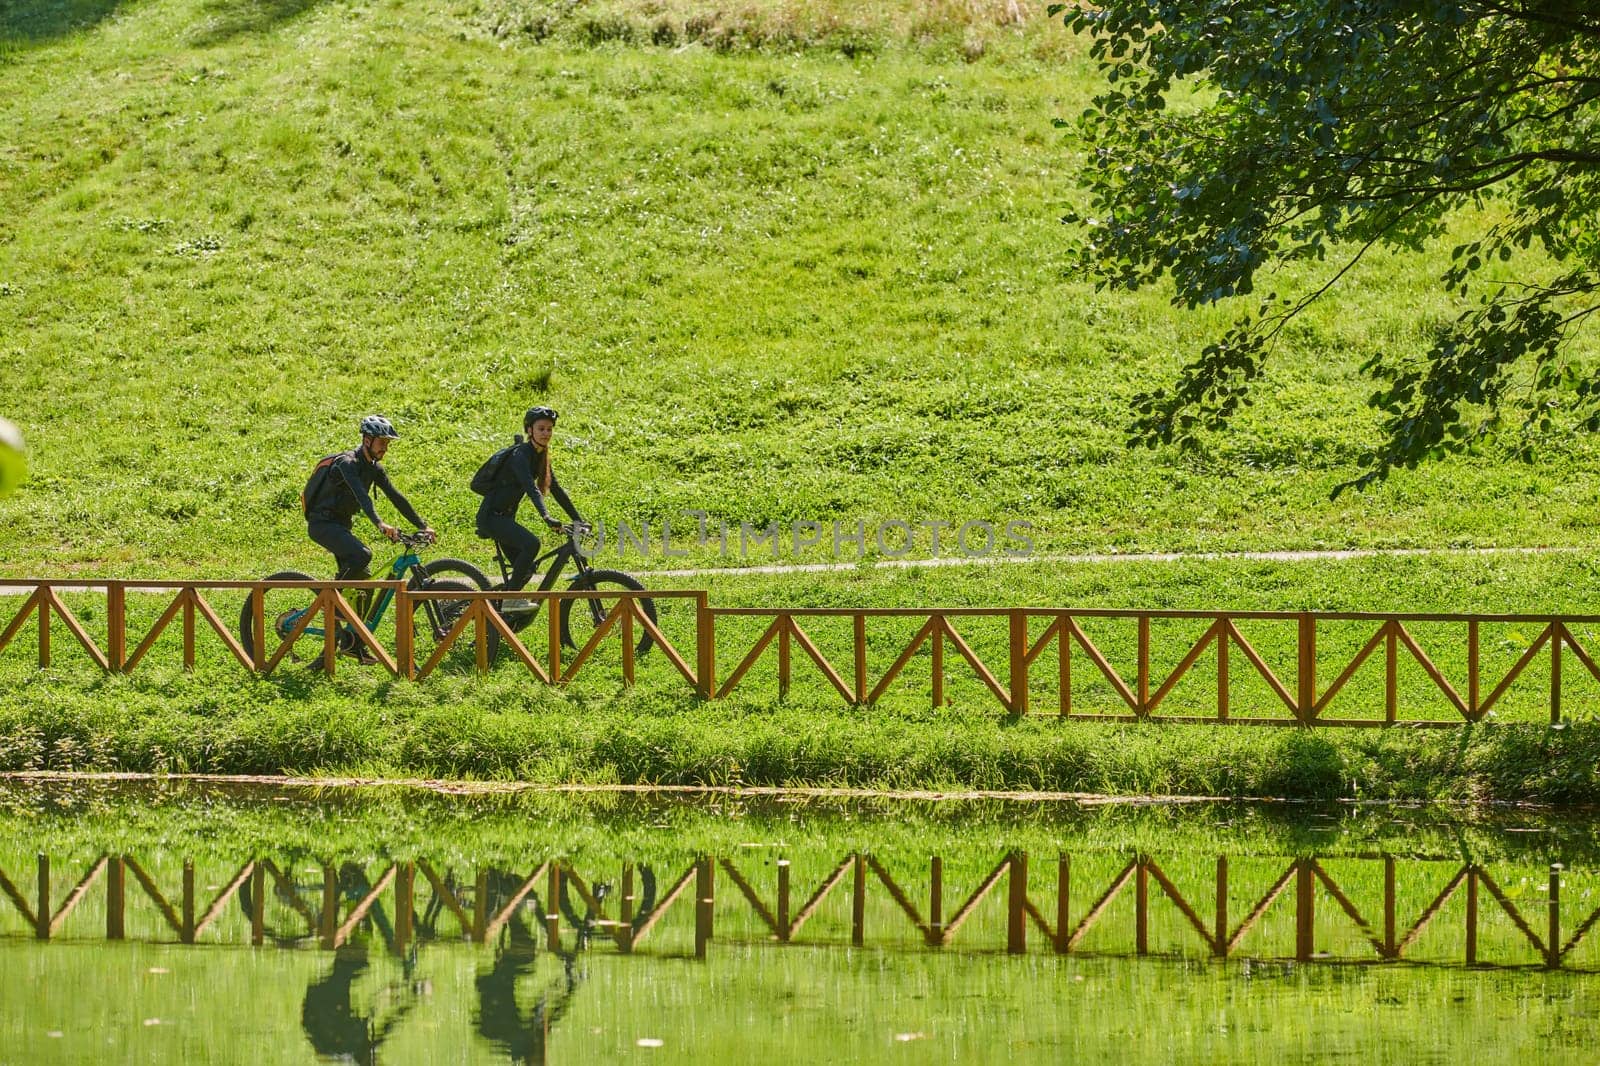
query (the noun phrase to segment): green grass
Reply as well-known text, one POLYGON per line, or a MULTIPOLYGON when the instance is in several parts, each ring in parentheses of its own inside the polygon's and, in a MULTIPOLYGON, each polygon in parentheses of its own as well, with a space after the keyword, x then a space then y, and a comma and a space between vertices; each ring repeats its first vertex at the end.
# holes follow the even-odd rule
MULTIPOLYGON (((171 630, 130 677, 105 677, 70 643, 56 643, 52 669, 40 672, 31 657, 29 628, 0 660, 0 768, 276 773, 312 771, 610 783, 984 787, 1123 793, 1592 802, 1600 798, 1595 710, 1600 685, 1568 654, 1561 727, 1548 726, 1549 659, 1541 654, 1501 699, 1488 726, 1445 731, 1262 730, 1164 725, 1138 728, 1057 720, 1052 654, 1032 670, 1033 715, 1014 722, 950 650, 946 653, 948 707, 931 708, 926 646, 875 707, 849 709, 798 653, 794 688, 780 699, 771 652, 728 698, 702 704, 658 653, 641 660, 638 686, 622 689, 618 652, 609 647, 566 690, 550 690, 508 661, 483 680, 471 675, 470 653, 448 659, 437 674, 415 684, 345 665, 332 680, 292 665, 265 679, 248 677, 202 629, 198 670, 186 676, 171 630)), ((1510 611, 1536 598, 1568 613, 1594 613, 1590 563, 1579 554, 1529 557, 1385 558, 1328 563, 1211 562, 1065 567, 1041 563, 1007 568, 1005 590, 1011 603, 1090 607, 1383 610, 1397 587, 1414 610, 1510 611)), ((717 578, 711 592, 718 604, 985 604, 995 594, 995 576, 976 569, 717 578)), ((1539 635, 1539 624, 1485 623, 1480 631, 1485 694, 1539 635)), ((1382 717, 1382 654, 1353 677, 1325 715, 1331 720, 1382 717)), ((1410 628, 1445 675, 1465 692, 1466 642, 1460 625, 1419 623, 1410 628)), ((1420 669, 1402 655, 1399 693, 1402 720, 1459 718, 1420 669)), ((1325 622, 1318 631, 1322 686, 1372 635, 1372 622, 1325 622)), ((1161 707, 1162 714, 1212 714, 1215 707, 1215 662, 1205 655, 1161 707)), ((1293 621, 1240 623, 1278 677, 1295 677, 1293 621)), ((1288 713, 1237 653, 1230 688, 1234 715, 1284 717, 1288 713)), ((1157 622, 1152 627, 1153 677, 1163 679, 1203 630, 1204 622, 1157 622)), ((1126 679, 1133 677, 1133 622, 1087 619, 1084 627, 1126 679)), ((1005 677, 1005 620, 955 620, 979 656, 1005 677)), ((879 678, 916 627, 910 620, 871 625, 868 676, 879 678)), ((719 673, 725 679, 761 630, 758 620, 724 619, 718 630, 719 673)), ((1111 688, 1077 657, 1074 711, 1124 712, 1111 688)), ((851 654, 848 623, 807 620, 818 647, 848 674, 851 654)), ((662 628, 682 649, 692 648, 693 612, 668 605, 662 628)), ((165 602, 133 593, 130 633, 144 633, 165 602)), ((92 632, 101 624, 98 595, 67 596, 92 632)), ((1573 633, 1587 648, 1596 646, 1594 627, 1577 625, 1573 633)), ((238 605, 219 592, 212 598, 229 618, 238 605)))
MULTIPOLYGON (((22 0, 0 19, 0 357, 5 411, 32 446, 32 478, 0 507, 0 576, 254 577, 286 567, 327 574, 331 561, 305 539, 297 493, 317 456, 350 445, 357 417, 379 409, 402 426, 388 466, 454 554, 487 560, 471 529, 470 475, 536 400, 562 408, 557 469, 589 517, 653 528, 702 510, 730 524, 1027 521, 1037 552, 1588 544, 1596 524, 1596 442, 1556 438, 1532 466, 1493 446, 1330 502, 1376 426, 1357 367, 1375 351, 1422 347, 1456 309, 1434 291, 1440 249, 1374 257, 1283 337, 1258 407, 1195 454, 1125 449, 1129 398, 1164 380, 1228 319, 1172 312, 1165 291, 1105 294, 1063 268, 1082 144, 1050 123, 1077 113, 1098 86, 1082 44, 1024 4, 940 3, 461 0, 445 5, 297 0, 22 0)), ((422 772, 539 779, 982 784, 1135 791, 1592 798, 1586 740, 1478 731, 1462 750, 1453 736, 1301 737, 1005 723, 976 684, 952 671, 952 708, 927 711, 925 656, 874 712, 844 711, 811 676, 781 705, 764 669, 724 705, 690 705, 656 663, 631 696, 602 677, 561 697, 503 670, 485 684, 454 675, 415 689, 371 678, 243 680, 208 648, 197 677, 178 675, 165 645, 133 679, 99 679, 62 647, 60 667, 36 677, 20 644, 0 658, 0 765, 422 772)), ((706 581, 719 605, 1048 605, 1295 609, 1596 611, 1594 571, 1581 554, 1532 558, 899 571, 706 581)), ((1507 721, 1537 723, 1541 661, 1498 713, 1507 721)), ((1511 662, 1537 633, 1508 626, 1488 636, 1487 668, 1511 662)), ((1458 636, 1418 634, 1453 678, 1464 668, 1458 636)), ((1572 675, 1566 713, 1579 728, 1593 717, 1594 696, 1572 675)), ((716 545, 680 541, 675 565, 725 562, 716 545)), ((1370 716, 1375 682, 1364 674, 1347 691, 1353 714, 1370 716)), ((1173 692, 1174 711, 1215 699, 1200 679, 1173 692)), ((1176 624, 1158 635, 1169 667, 1193 636, 1176 624)), ((1095 636, 1122 663, 1132 638, 1109 626, 1095 636)), ((1434 699, 1415 670, 1402 677, 1407 706, 1434 699)), ((1453 219, 1451 238, 1480 230, 1496 208, 1453 219)), ((998 637, 979 625, 966 634, 991 662, 998 637)), ((619 560, 642 572, 668 565, 657 541, 650 557, 619 560)), ((1312 284, 1319 269, 1293 267, 1280 286, 1312 284)), ((1349 627, 1323 637, 1329 649, 1366 638, 1349 627)), ((1281 671, 1284 643, 1252 632, 1281 671)), ((1245 676, 1235 705, 1266 698, 1245 676)), ((826 557, 789 541, 779 559, 826 557)), ((1113 709, 1090 689, 1082 709, 1113 709)))
MULTIPOLYGON (((1161 291, 1108 295, 1063 272, 1061 210, 1072 201, 1079 145, 1049 124, 1079 111, 1096 84, 1079 42, 1040 18, 1019 29, 972 18, 989 47, 975 62, 900 17, 913 6, 751 5, 763 23, 822 27, 726 50, 570 33, 494 35, 496 12, 547 5, 298 3, 150 0, 86 6, 77 22, 27 4, 1 24, 0 118, 13 133, 0 160, 0 357, 12 366, 9 411, 33 443, 33 480, 3 505, 8 572, 255 576, 282 562, 321 563, 304 539, 295 497, 314 458, 349 443, 355 418, 371 409, 391 414, 406 434, 390 461, 397 480, 458 549, 471 550, 469 474, 535 399, 563 407, 560 472, 594 517, 656 523, 693 508, 738 521, 1018 518, 1035 524, 1040 549, 1583 543, 1594 522, 1594 446, 1586 439, 1556 442, 1538 467, 1489 450, 1329 503, 1374 425, 1355 367, 1376 349, 1420 345, 1450 309, 1430 288, 1442 261, 1434 251, 1376 260, 1282 344, 1260 408, 1198 456, 1123 450, 1128 397, 1166 378, 1225 318, 1174 314, 1161 291), (835 33, 868 24, 880 45, 846 56, 835 33)), ((586 4, 565 20, 610 19, 620 6, 586 4)), ((691 5, 672 4, 658 17, 688 19, 691 5)))

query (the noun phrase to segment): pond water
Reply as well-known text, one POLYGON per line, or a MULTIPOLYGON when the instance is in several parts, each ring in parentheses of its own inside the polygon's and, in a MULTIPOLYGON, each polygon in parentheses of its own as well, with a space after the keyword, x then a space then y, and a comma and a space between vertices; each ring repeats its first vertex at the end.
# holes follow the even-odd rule
POLYGON ((1594 1062, 1600 1023, 1600 822, 1594 815, 1286 805, 1091 805, 1057 802, 514 792, 464 796, 395 787, 361 789, 0 781, 0 1062, 353 1062, 792 1061, 1396 1062, 1594 1062))

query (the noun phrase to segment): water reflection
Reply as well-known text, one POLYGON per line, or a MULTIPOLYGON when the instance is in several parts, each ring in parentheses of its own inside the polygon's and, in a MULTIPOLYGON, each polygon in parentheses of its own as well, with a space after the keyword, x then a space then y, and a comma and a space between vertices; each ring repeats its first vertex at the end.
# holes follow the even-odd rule
POLYGON ((0 886, 36 940, 82 939, 91 920, 73 917, 100 900, 106 940, 128 938, 129 875, 166 921, 136 938, 190 944, 233 937, 220 918, 233 900, 254 945, 317 946, 334 953, 334 967, 306 997, 305 1019, 331 1053, 370 1059, 386 1031, 411 1008, 419 946, 460 940, 495 948, 496 964, 480 983, 497 1005, 482 1024, 519 1050, 531 1043, 505 1037, 504 1011, 518 975, 531 971, 539 943, 564 962, 564 989, 541 996, 528 1026, 546 1027, 581 981, 574 961, 596 946, 625 956, 655 945, 661 923, 675 913, 677 938, 653 953, 707 958, 714 938, 830 945, 948 948, 1144 956, 1153 954, 1295 959, 1302 962, 1413 961, 1590 969, 1593 961, 1577 953, 1600 920, 1600 874, 1582 869, 1434 856, 1340 854, 1293 856, 1067 853, 1039 862, 1021 850, 1004 853, 963 897, 953 884, 984 869, 968 859, 959 877, 946 878, 944 858, 892 863, 864 851, 806 864, 815 880, 797 885, 790 858, 753 862, 746 856, 689 856, 664 892, 653 863, 622 863, 616 877, 604 879, 566 859, 545 859, 529 873, 483 866, 465 877, 424 860, 386 863, 375 878, 355 859, 308 869, 292 860, 250 859, 208 900, 198 891, 195 861, 184 859, 177 906, 136 856, 104 854, 92 861, 58 905, 51 856, 37 856, 35 905, 0 868, 0 886), (361 1017, 349 1007, 349 986, 366 972, 374 946, 403 962, 403 973, 381 997, 383 1009, 361 1017), (833 923, 819 933, 811 922, 829 906, 833 923))
MULTIPOLYGON (((564 1017, 585 974, 579 966, 579 952, 588 946, 589 927, 579 922, 575 949, 570 951, 556 950, 563 966, 560 979, 541 989, 531 1008, 524 1012, 517 999, 517 980, 533 971, 538 957, 538 943, 524 915, 515 913, 505 924, 492 966, 478 975, 475 982, 478 1001, 473 1017, 478 1034, 515 1063, 545 1063, 549 1033, 564 1017)), ((514 891, 512 878, 502 874, 492 878, 498 892, 514 891)), ((539 907, 536 896, 532 901, 533 909, 539 907)))
POLYGON ((1590 1047, 1600 1036, 1591 976, 1600 966, 1600 855, 1593 823, 1514 814, 1510 824, 1391 809, 1308 812, 1266 808, 1094 813, 1029 805, 1022 820, 981 807, 898 808, 866 818, 841 805, 689 809, 632 801, 601 809, 486 804, 469 816, 423 804, 377 803, 369 814, 282 801, 262 802, 179 803, 152 813, 121 803, 94 812, 0 811, 0 951, 6 971, 42 975, 0 996, 0 1043, 16 1046, 18 1061, 88 1061, 92 1046, 65 1047, 74 1031, 129 1034, 126 1055, 156 1062, 181 1055, 177 1035, 209 1030, 223 1061, 546 1061, 614 1058, 663 1043, 683 1061, 879 1057, 907 1042, 936 1061, 976 1060, 1007 1046, 1025 1059, 1113 1061, 1131 1024, 1191 1034, 1176 1062, 1322 1061, 1338 1053, 1365 1061, 1513 1061, 1527 1047, 1590 1047))

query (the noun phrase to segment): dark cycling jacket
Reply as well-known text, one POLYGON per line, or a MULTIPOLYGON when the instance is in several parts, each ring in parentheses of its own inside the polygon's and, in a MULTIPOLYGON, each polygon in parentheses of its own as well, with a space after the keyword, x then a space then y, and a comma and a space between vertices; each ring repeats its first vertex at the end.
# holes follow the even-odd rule
POLYGON ((308 521, 331 521, 350 527, 354 513, 361 511, 376 525, 382 525, 371 499, 370 489, 375 486, 382 490, 402 516, 418 528, 424 528, 426 524, 403 494, 394 488, 383 466, 367 458, 360 447, 338 455, 333 461, 316 497, 307 501, 306 513, 308 521))
MULTIPOLYGON (((524 441, 514 447, 500 467, 481 508, 483 513, 507 515, 514 515, 524 496, 528 497, 542 518, 551 520, 545 500, 534 473, 536 462, 541 473, 548 455, 538 450, 531 442, 524 441)), ((552 472, 550 482, 550 494, 575 522, 583 520, 552 472)))

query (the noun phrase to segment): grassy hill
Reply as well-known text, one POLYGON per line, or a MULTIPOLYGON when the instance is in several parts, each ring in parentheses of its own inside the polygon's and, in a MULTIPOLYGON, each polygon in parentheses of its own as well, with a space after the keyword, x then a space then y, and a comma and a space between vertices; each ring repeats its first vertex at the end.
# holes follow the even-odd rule
POLYGON ((1030 5, 972 2, 611 3, 490 0, 433 5, 295 0, 12 1, 0 27, 0 361, 6 368, 3 405, 34 447, 33 479, 1 508, 4 572, 253 576, 282 564, 327 569, 303 535, 296 495, 315 457, 350 444, 359 415, 382 410, 403 427, 390 469, 457 553, 472 553, 470 473, 535 400, 562 407, 559 471, 593 517, 657 525, 692 508, 737 522, 1017 519, 1032 522, 1039 550, 1584 543, 1594 522, 1596 446, 1588 440, 1557 442, 1537 467, 1489 450, 1329 503, 1373 427, 1354 368, 1376 349, 1420 345, 1454 310, 1432 291, 1436 254, 1379 258, 1287 337, 1258 409, 1197 456, 1124 449, 1128 397, 1166 377, 1227 319, 1173 313, 1163 292, 1108 295, 1064 271, 1062 214, 1084 146, 1050 124, 1077 113, 1098 84, 1080 43, 1030 5))
MULTIPOLYGON (((590 517, 654 528, 698 510, 731 523, 1026 521, 1037 551, 1589 544, 1596 521, 1600 447, 1590 438, 1552 439, 1535 465, 1491 447, 1329 502, 1375 429, 1356 368, 1375 351, 1419 349, 1458 309, 1435 291, 1440 249, 1373 257, 1280 341, 1258 406, 1194 455, 1124 447, 1130 397, 1164 380, 1228 321, 1228 313, 1178 314, 1161 291, 1105 294, 1066 269, 1063 211, 1077 201, 1076 165, 1092 148, 1051 123, 1078 114, 1099 83, 1082 45, 1034 5, 997 0, 655 0, 328 0, 9 0, 0 12, 0 408, 32 446, 32 478, 0 507, 0 574, 250 578, 285 566, 330 573, 332 561, 305 539, 297 495, 315 458, 353 444, 359 415, 383 411, 402 427, 388 464, 397 482, 446 537, 440 551, 488 561, 471 528, 470 475, 536 401, 562 408, 557 470, 590 517)), ((528 695, 516 680, 404 690, 372 678, 239 684, 226 668, 102 681, 64 667, 42 679, 16 648, 5 657, 0 765, 236 769, 360 767, 559 779, 959 782, 1123 789, 1432 795, 1452 790, 1463 765, 1447 741, 1352 741, 1314 751, 1293 739, 1147 739, 1106 752, 1102 734, 999 722, 987 703, 929 716, 922 693, 862 717, 781 709, 753 677, 747 704, 691 709, 658 692, 528 695)), ((981 604, 1539 611, 1597 609, 1593 565, 1572 556, 1092 569, 1072 566, 717 580, 719 603, 981 604)), ((1511 756, 1487 794, 1568 798, 1596 791, 1587 754, 1562 771, 1507 739, 1483 759, 1511 756)), ((716 546, 681 543, 671 566, 722 561, 716 546)), ((1323 281, 1327 266, 1293 266, 1279 289, 1323 281)), ((1493 204, 1451 223, 1456 237, 1492 219, 1493 204)), ((628 569, 665 567, 659 551, 628 569)))

